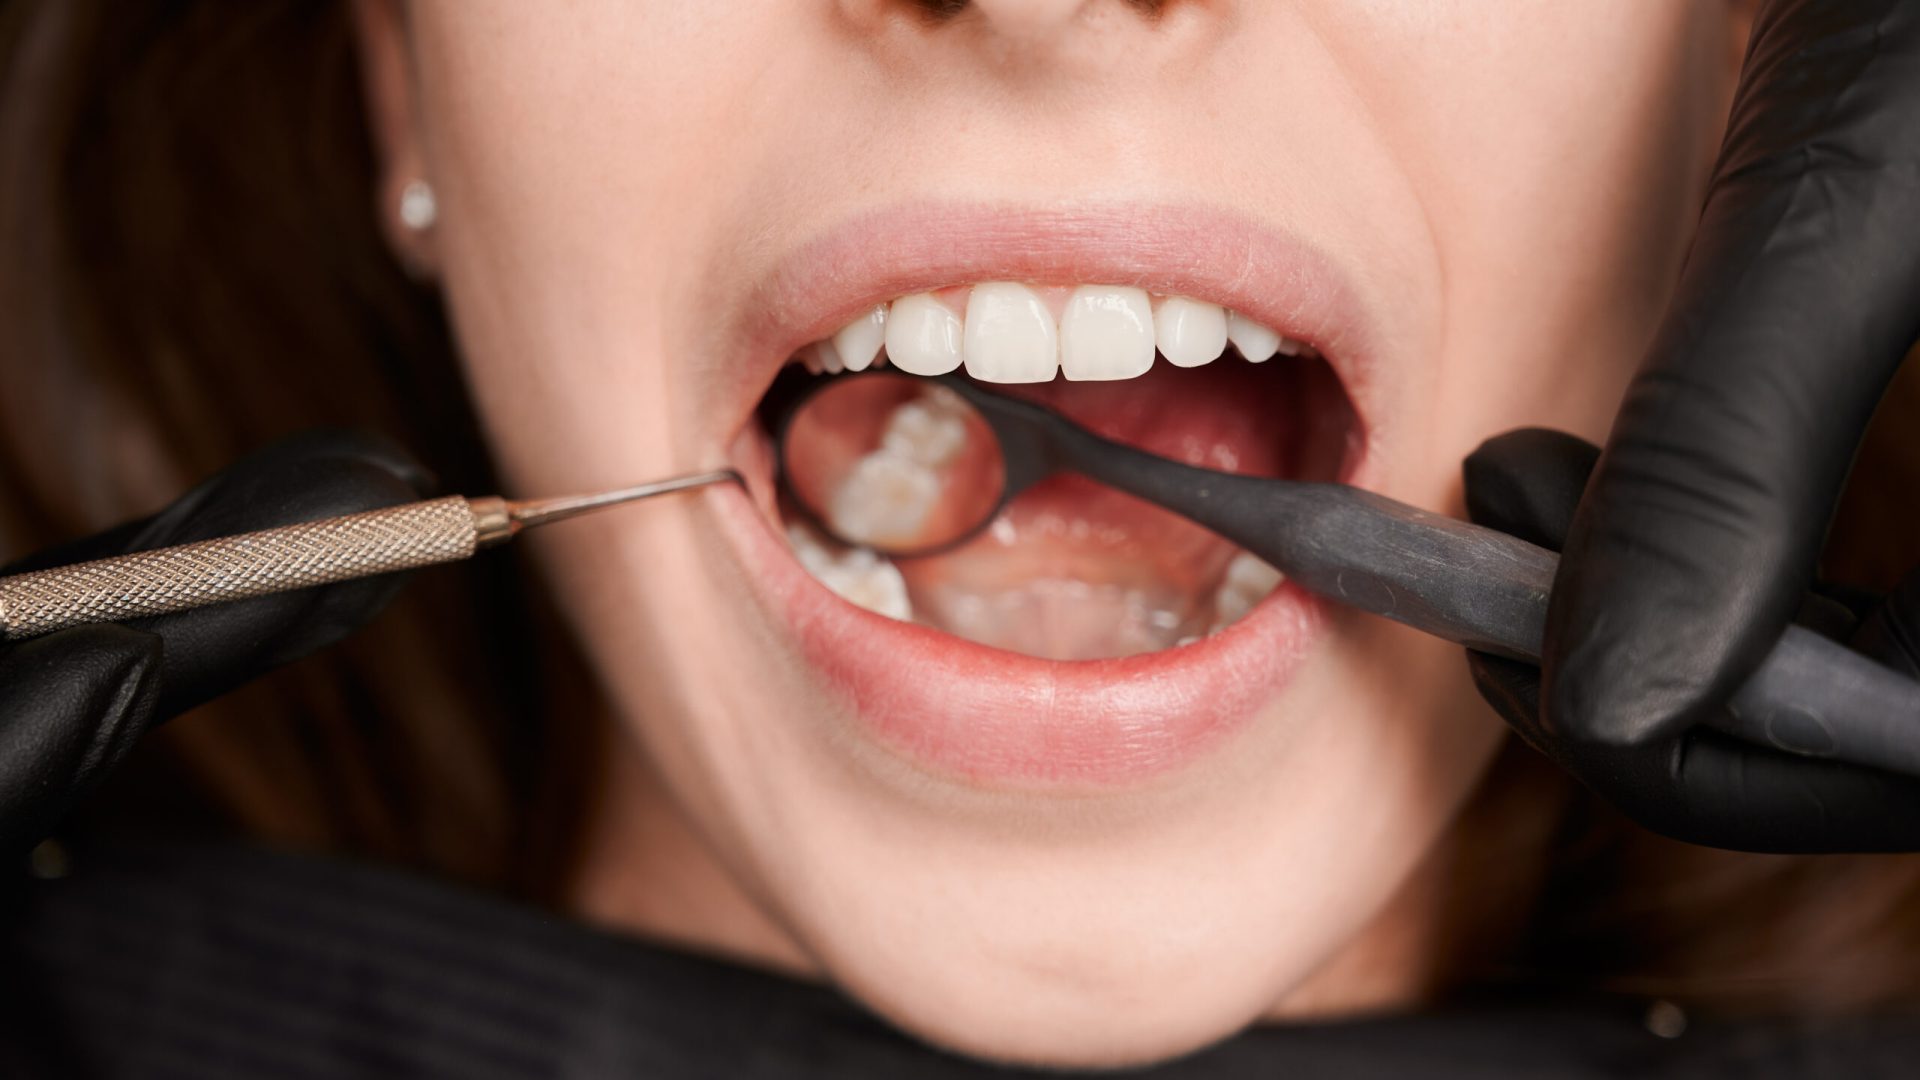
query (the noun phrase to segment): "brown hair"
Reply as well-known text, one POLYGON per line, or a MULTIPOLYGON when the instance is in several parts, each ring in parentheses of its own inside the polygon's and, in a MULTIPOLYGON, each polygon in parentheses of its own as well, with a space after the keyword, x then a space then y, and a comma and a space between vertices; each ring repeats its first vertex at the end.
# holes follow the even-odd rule
MULTIPOLYGON (((375 165, 366 139, 345 4, 323 0, 135 4, 117 0, 0 0, 0 386, 0 551, 18 554, 161 506, 188 483, 275 436, 316 425, 362 426, 395 436, 440 470, 449 490, 490 491, 492 479, 435 296, 407 280, 375 230, 375 165)), ((106 804, 106 813, 185 814, 282 845, 381 858, 536 898, 554 899, 592 788, 597 727, 555 697, 588 683, 563 631, 504 559, 425 574, 390 614, 355 639, 163 728, 106 804)), ((1639 831, 1518 747, 1508 747, 1447 848, 1442 902, 1460 927, 1503 930, 1459 935, 1450 979, 1508 975, 1790 1010, 1849 1008, 1912 999, 1920 982, 1920 861, 1904 857, 1758 857, 1687 847, 1639 831)), ((1905 378, 1883 411, 1836 529, 1836 572, 1884 587, 1920 547, 1920 527, 1901 503, 1871 494, 1920 488, 1920 447, 1898 418, 1920 416, 1920 379, 1905 378)))

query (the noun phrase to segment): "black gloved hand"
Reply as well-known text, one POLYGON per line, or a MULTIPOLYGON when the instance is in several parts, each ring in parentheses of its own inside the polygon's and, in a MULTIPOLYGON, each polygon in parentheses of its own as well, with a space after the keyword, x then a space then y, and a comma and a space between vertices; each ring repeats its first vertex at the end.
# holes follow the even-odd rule
POLYGON ((1908 0, 1770 0, 1762 5, 1723 152, 1674 306, 1626 402, 1566 538, 1544 642, 1544 723, 1556 739, 1624 749, 1665 744, 1723 702, 1748 678, 1780 635, 1810 586, 1817 552, 1865 426, 1903 356, 1920 336, 1920 5, 1908 0))
MULTIPOLYGON (((390 575, 113 625, 83 626, 0 648, 0 855, 12 854, 36 842, 125 755, 148 727, 342 638, 377 614, 400 588, 402 577, 390 575)), ((4 568, 8 574, 389 506, 420 499, 430 485, 429 475, 398 448, 366 434, 326 432, 295 437, 252 456, 204 483, 159 514, 4 568)))
MULTIPOLYGON (((1525 739, 1642 825, 1678 839, 1719 847, 1776 852, 1920 850, 1920 779, 1774 751, 1731 738, 1704 726, 1687 726, 1620 744, 1592 739, 1541 719, 1539 670, 1529 664, 1470 652, 1472 670, 1481 693, 1525 739)), ((1560 549, 1600 451, 1572 435, 1530 428, 1490 440, 1466 460, 1467 502, 1471 519, 1551 549, 1560 549)), ((1901 672, 1920 677, 1920 573, 1876 604, 1848 594, 1844 602, 1817 594, 1803 598, 1800 621, 1901 672)), ((1914 721, 1913 737, 1920 740, 1920 720, 1914 721)))

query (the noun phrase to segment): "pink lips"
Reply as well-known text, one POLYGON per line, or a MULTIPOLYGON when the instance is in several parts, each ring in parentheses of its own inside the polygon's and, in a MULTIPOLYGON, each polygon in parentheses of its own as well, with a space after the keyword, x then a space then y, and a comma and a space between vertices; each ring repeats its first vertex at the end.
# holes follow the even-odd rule
MULTIPOLYGON (((976 786, 1058 790, 1107 789, 1139 782, 1197 759, 1280 697, 1325 623, 1318 600, 1286 584, 1247 616, 1217 635, 1187 646, 1113 660, 1060 662, 1011 653, 866 612, 836 597, 803 570, 748 495, 729 488, 715 493, 721 521, 830 698, 840 699, 868 737, 926 769, 976 786)), ((757 398, 785 357, 878 300, 953 283, 1000 280, 1119 283, 1219 302, 1322 349, 1342 379, 1367 431, 1369 326, 1356 293, 1320 252, 1231 215, 1206 210, 1128 207, 1074 214, 989 207, 918 207, 857 221, 810 245, 785 262, 759 294, 774 314, 807 313, 806 324, 770 321, 744 330, 748 353, 766 362, 744 374, 736 432, 745 430, 757 398)), ((1363 452, 1348 478, 1363 483, 1368 463, 1363 452)))

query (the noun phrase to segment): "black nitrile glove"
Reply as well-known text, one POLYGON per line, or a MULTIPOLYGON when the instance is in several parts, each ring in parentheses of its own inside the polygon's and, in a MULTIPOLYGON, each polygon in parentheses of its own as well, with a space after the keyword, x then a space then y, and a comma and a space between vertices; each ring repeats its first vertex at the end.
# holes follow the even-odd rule
MULTIPOLYGON (((1903 357, 1920 335, 1920 4, 1909 0, 1769 0, 1761 5, 1723 152, 1674 305, 1626 401, 1566 537, 1544 640, 1543 729, 1565 743, 1626 750, 1667 744, 1725 702, 1773 646, 1811 586, 1816 556, 1866 423, 1903 357)), ((1746 846, 1805 846, 1816 839, 1789 830, 1772 843, 1748 830, 1746 846)), ((1817 846, 1853 846, 1824 832, 1817 846)), ((1888 717, 1887 722, 1920 726, 1920 717, 1888 717)), ((1862 836, 1865 847, 1893 841, 1862 836)))
MULTIPOLYGON (((400 587, 402 576, 390 575, 113 625, 83 626, 0 648, 0 855, 12 855, 42 838, 84 793, 118 763, 149 727, 342 638, 379 613, 400 587)), ((201 485, 158 515, 0 569, 8 574, 389 506, 419 499, 431 484, 426 472, 395 446, 362 433, 328 432, 296 437, 254 455, 201 485)))
MULTIPOLYGON (((1920 850, 1920 779, 1778 752, 1731 738, 1704 726, 1683 725, 1619 743, 1580 736, 1540 715, 1540 670, 1528 664, 1470 652, 1470 661, 1478 689, 1523 738, 1648 829, 1683 840, 1726 848, 1781 852, 1920 850)), ((1467 507, 1473 520, 1551 549, 1560 550, 1600 450, 1564 433, 1529 428, 1492 439, 1466 460, 1467 507)), ((1858 596, 1803 595, 1798 620, 1907 675, 1920 673, 1920 573, 1882 601, 1864 604, 1858 596)), ((1904 718, 1915 739, 1920 739, 1920 719, 1904 718)))

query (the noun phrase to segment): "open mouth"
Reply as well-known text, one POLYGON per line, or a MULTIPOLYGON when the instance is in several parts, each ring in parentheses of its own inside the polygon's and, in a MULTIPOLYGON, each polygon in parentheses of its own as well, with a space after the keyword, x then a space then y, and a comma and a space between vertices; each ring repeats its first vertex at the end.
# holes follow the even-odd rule
POLYGON ((1024 491, 963 547, 897 561, 825 541, 776 496, 774 444, 755 407, 787 366, 956 374, 1047 406, 1099 435, 1183 462, 1238 473, 1365 484, 1372 469, 1370 414, 1382 316, 1323 250, 1234 214, 1191 207, 1119 207, 1056 211, 930 203, 857 219, 788 257, 753 291, 737 348, 756 359, 738 367, 732 459, 749 481, 750 497, 718 490, 713 501, 777 640, 806 665, 814 692, 844 705, 853 747, 874 743, 921 770, 977 788, 1059 792, 1113 791, 1181 767, 1276 705, 1320 639, 1328 609, 1218 537, 1178 516, 1075 476, 1060 474, 1024 491))
MULTIPOLYGON (((1357 419, 1337 377, 1316 347, 1209 301, 1115 285, 1037 285, 995 281, 917 293, 872 306, 828 338, 804 346, 789 362, 817 375, 888 367, 927 378, 962 370, 968 379, 1047 407, 1102 436, 1172 459, 1220 471, 1302 480, 1338 480, 1360 445, 1357 419)), ((776 504, 780 525, 802 566, 840 598, 881 615, 1027 656, 1068 661, 1124 657, 1191 644, 1236 622, 1279 586, 1282 575, 1252 555, 1168 511, 1078 477, 1062 474, 1019 494, 968 542, 937 554, 896 558, 836 541, 812 525, 789 497, 776 504)), ((874 481, 845 485, 830 503, 829 519, 875 522, 935 513, 930 501, 977 505, 983 488, 999 481, 984 468, 935 479, 935 467, 984 429, 968 427, 957 398, 931 382, 913 396, 881 407, 889 416, 843 419, 839 425, 884 428, 885 444, 863 458, 854 474, 874 481)), ((831 441, 839 435, 832 419, 807 425, 808 438, 831 441)))

